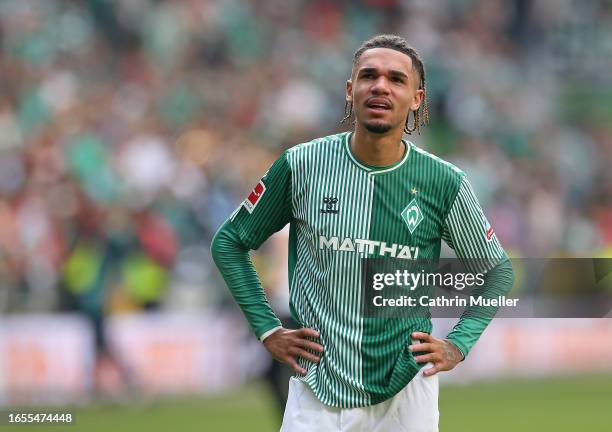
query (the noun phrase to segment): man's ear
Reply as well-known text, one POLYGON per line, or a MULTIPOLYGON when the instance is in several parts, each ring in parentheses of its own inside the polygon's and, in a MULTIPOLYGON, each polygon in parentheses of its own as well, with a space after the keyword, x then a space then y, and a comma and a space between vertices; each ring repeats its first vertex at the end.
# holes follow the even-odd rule
POLYGON ((424 90, 422 89, 418 89, 415 93, 413 100, 410 107, 411 111, 416 111, 419 107, 423 101, 424 97, 424 90))
POLYGON ((350 79, 346 81, 346 89, 345 100, 348 102, 352 102, 352 79, 351 81, 350 79))

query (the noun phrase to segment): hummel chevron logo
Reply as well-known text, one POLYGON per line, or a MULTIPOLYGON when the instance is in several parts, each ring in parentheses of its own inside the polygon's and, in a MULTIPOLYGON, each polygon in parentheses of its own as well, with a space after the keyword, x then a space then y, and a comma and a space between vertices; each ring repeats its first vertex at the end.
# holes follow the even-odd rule
POLYGON ((333 214, 337 214, 339 210, 335 207, 338 201, 338 198, 334 197, 324 197, 323 200, 324 208, 320 208, 320 213, 324 213, 325 214, 329 213, 333 214))

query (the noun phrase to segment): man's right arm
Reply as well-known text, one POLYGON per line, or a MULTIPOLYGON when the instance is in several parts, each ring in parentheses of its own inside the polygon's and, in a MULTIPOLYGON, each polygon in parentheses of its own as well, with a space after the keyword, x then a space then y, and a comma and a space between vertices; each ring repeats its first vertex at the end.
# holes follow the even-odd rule
POLYGON ((289 364, 295 371, 301 374, 305 374, 306 370, 298 365, 295 357, 299 356, 318 363, 319 357, 306 350, 310 350, 322 352, 324 347, 306 338, 318 338, 319 334, 315 330, 306 328, 295 330, 284 329, 280 321, 271 308, 249 256, 249 248, 241 243, 240 237, 232 221, 228 220, 224 223, 215 236, 211 247, 213 258, 232 294, 248 321, 253 331, 276 360, 289 364))
POLYGON ((282 327, 280 320, 274 313, 267 299, 249 255, 249 247, 244 244, 234 223, 229 219, 223 224, 214 237, 211 248, 213 259, 238 305, 241 309, 255 334, 262 341, 275 330, 282 327))
POLYGON ((211 247, 213 259, 232 294, 257 337, 262 341, 276 328, 281 328, 281 322, 272 310, 268 301, 249 255, 249 251, 258 249, 270 236, 284 227, 292 218, 291 195, 291 171, 285 152, 277 159, 231 216, 220 228, 214 237, 211 247))
POLYGON ((254 332, 275 359, 288 364, 297 372, 302 374, 307 371, 297 364, 296 356, 315 362, 320 358, 308 350, 322 352, 324 347, 307 338, 319 338, 319 333, 313 329, 305 328, 294 330, 284 329, 280 321, 273 311, 267 299, 249 255, 249 251, 257 249, 269 236, 283 228, 292 219, 291 180, 291 171, 284 153, 272 166, 230 218, 223 224, 214 237, 211 248, 213 259, 231 292, 254 332))

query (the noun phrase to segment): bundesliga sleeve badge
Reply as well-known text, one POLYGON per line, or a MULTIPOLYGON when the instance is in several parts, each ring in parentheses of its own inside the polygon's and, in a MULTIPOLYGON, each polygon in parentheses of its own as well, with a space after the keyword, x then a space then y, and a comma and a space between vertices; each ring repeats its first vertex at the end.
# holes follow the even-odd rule
POLYGON ((243 205, 249 213, 252 213, 258 203, 266 190, 265 183, 264 185, 263 180, 260 180, 253 189, 244 201, 243 205))
POLYGON ((495 234, 494 230, 493 229, 487 220, 486 225, 486 238, 487 242, 490 242, 495 234))

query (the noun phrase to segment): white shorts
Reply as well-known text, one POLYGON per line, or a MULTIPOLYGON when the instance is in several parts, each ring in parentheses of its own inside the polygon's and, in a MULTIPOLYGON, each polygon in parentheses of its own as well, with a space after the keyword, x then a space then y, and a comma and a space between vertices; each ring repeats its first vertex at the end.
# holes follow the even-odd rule
POLYGON ((362 432, 437 432, 439 419, 438 402, 439 383, 437 374, 426 378, 422 374, 424 369, 431 367, 431 364, 426 364, 404 389, 390 399, 375 405, 348 409, 342 409, 325 405, 318 400, 308 385, 295 377, 290 378, 288 398, 281 428, 281 432, 308 432, 313 431, 362 432))

